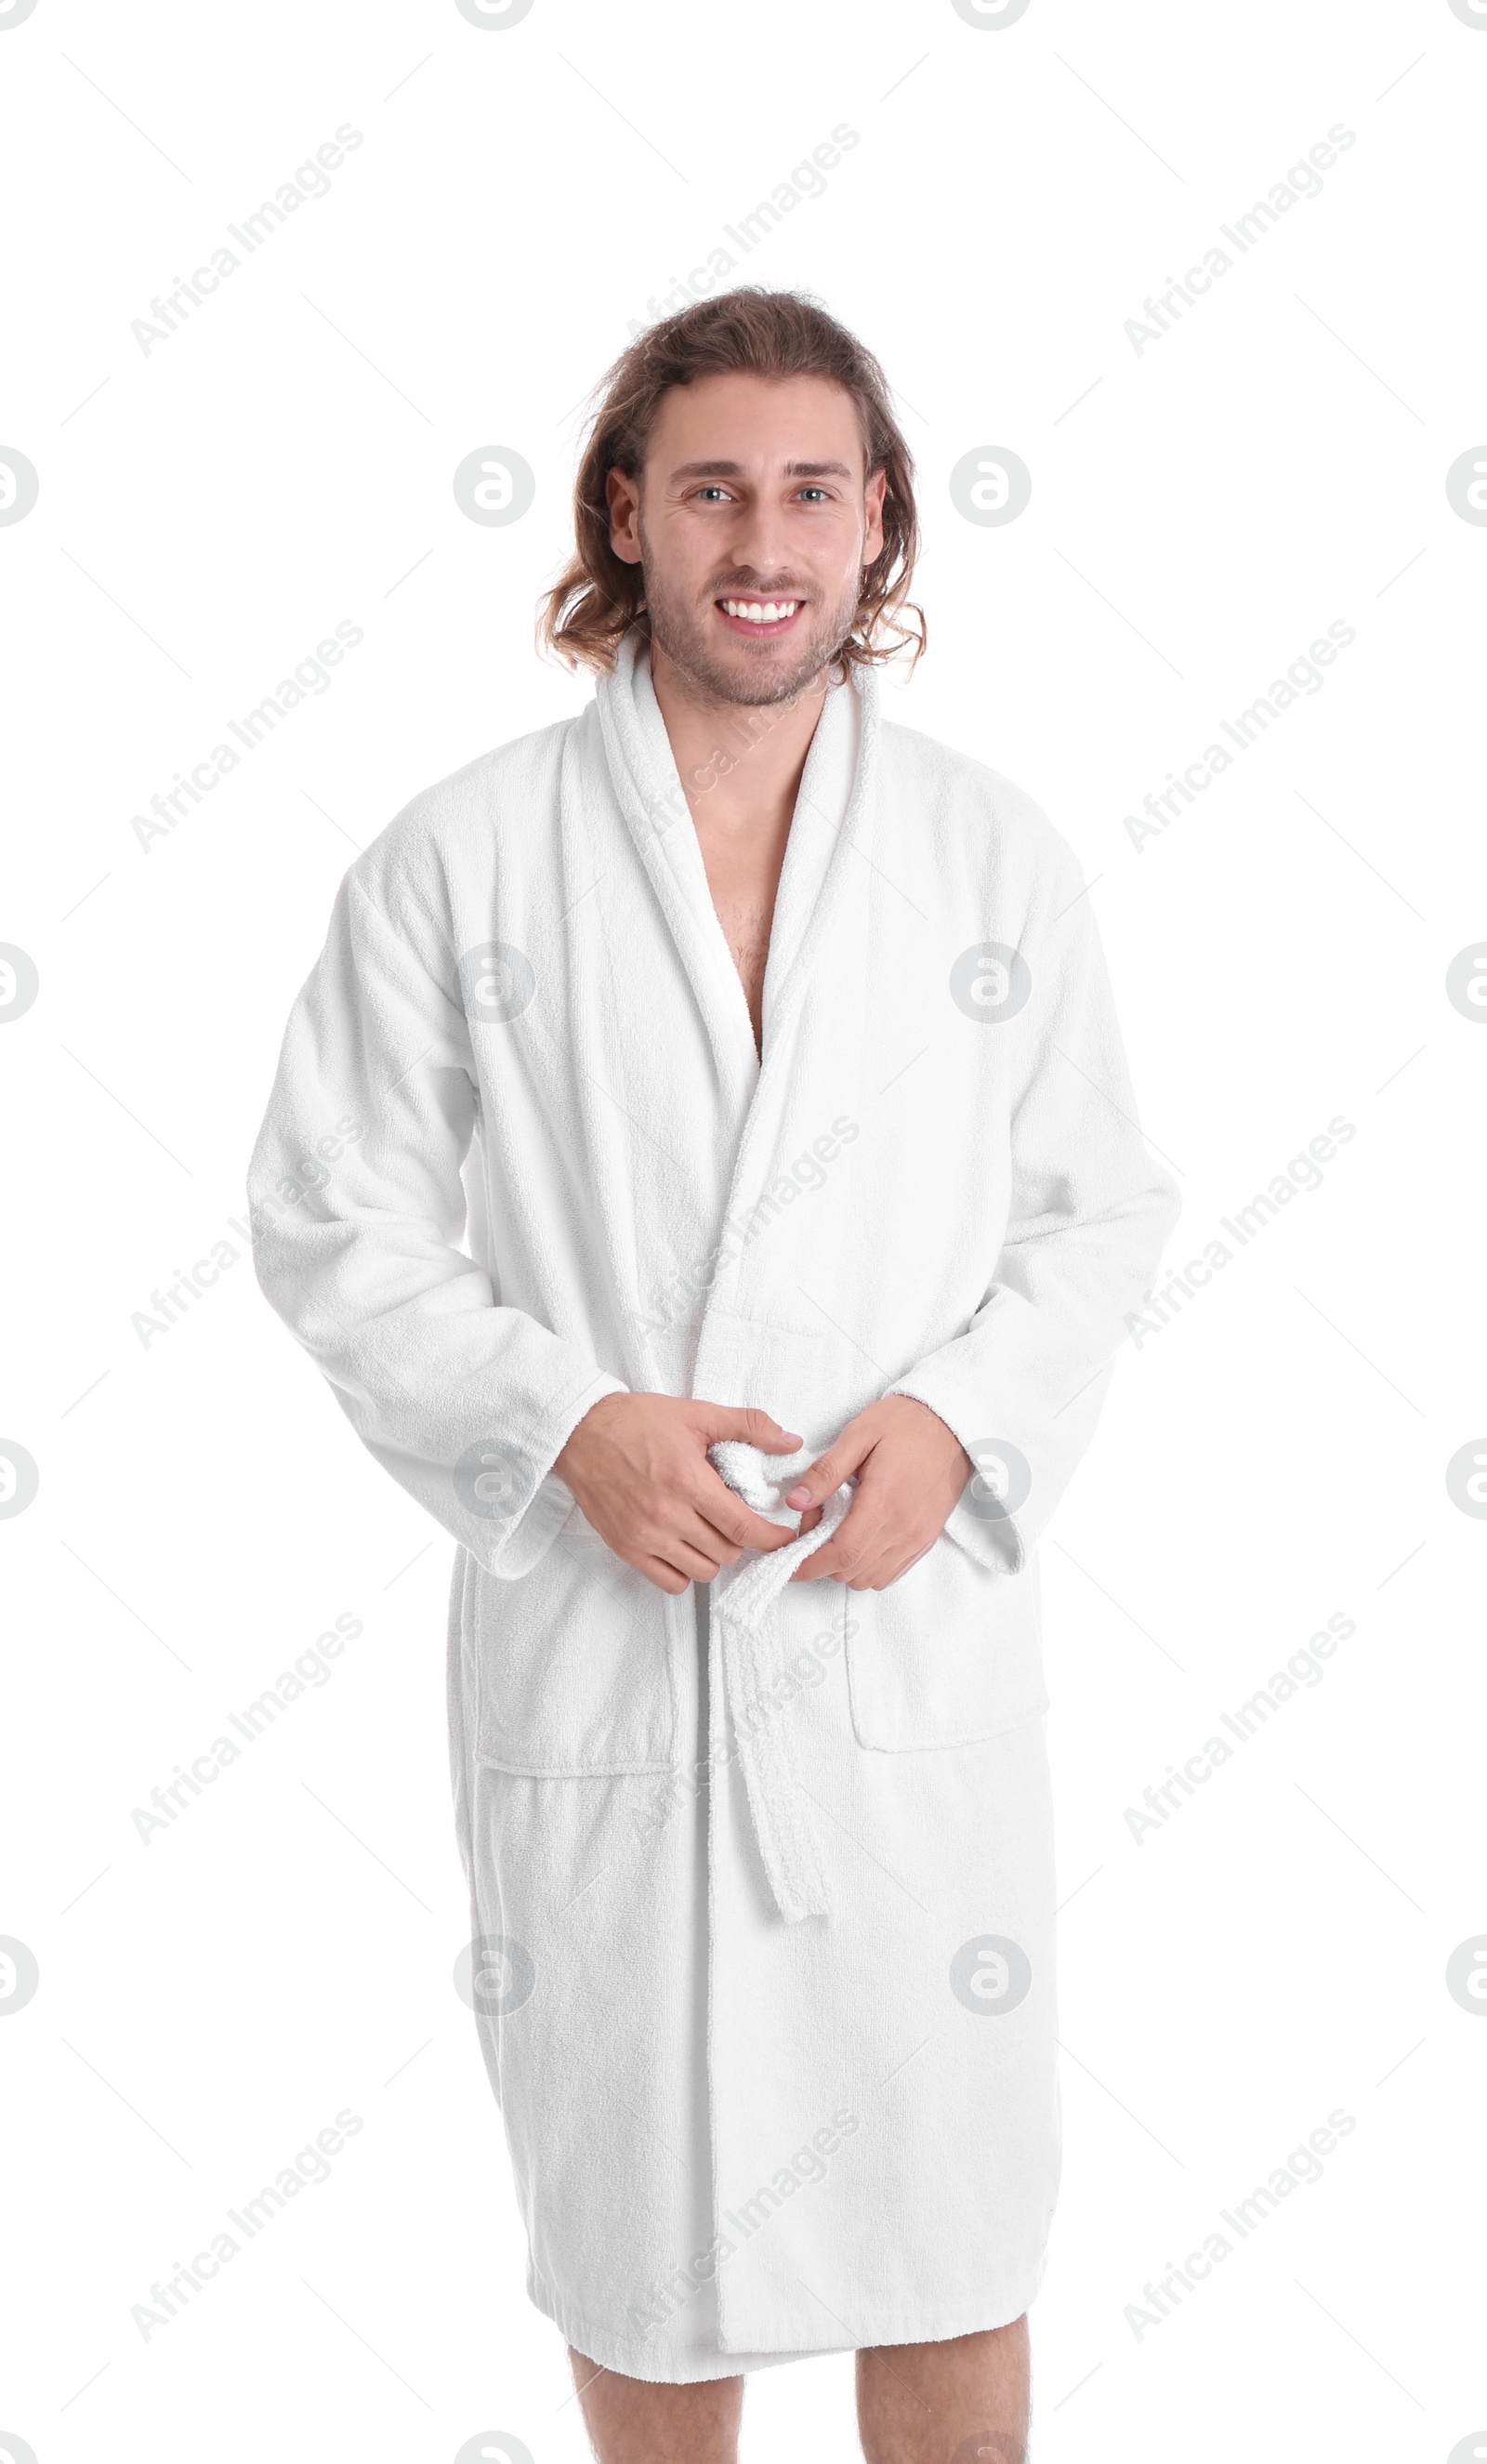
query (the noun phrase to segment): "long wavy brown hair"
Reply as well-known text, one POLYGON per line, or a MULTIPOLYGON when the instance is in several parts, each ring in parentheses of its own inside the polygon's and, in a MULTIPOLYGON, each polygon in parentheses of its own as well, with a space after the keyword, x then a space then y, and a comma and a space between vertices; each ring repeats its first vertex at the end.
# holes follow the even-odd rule
POLYGON ((889 388, 879 362, 851 333, 806 295, 744 285, 691 305, 647 329, 618 358, 593 391, 601 397, 587 433, 574 493, 575 553, 538 606, 537 644, 573 668, 612 669, 620 641, 633 623, 646 622, 643 570, 613 554, 605 482, 612 467, 639 481, 659 405, 667 389, 716 373, 822 377, 843 385, 856 403, 865 446, 865 477, 886 471, 883 549, 865 572, 851 629, 838 655, 859 665, 879 664, 908 649, 912 666, 927 646, 925 615, 908 599, 920 544, 911 455, 890 407, 889 388))

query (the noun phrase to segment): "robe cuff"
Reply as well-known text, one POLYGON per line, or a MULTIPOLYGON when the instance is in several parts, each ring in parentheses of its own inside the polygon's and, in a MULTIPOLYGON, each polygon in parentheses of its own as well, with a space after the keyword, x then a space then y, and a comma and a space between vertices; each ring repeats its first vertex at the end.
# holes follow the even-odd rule
MULTIPOLYGON (((1033 1540, 1019 1526, 1016 1512, 995 1495, 996 1479, 987 1479, 978 1467, 946 1520, 942 1535, 962 1549, 982 1570, 995 1574, 1021 1573, 1028 1561, 1033 1540)), ((981 1464, 986 1444, 984 1429, 985 1409, 975 1394, 967 1395, 961 1381, 931 1356, 886 1390, 886 1395, 902 1395, 926 1406, 951 1430, 974 1463, 981 1464)))
POLYGON ((623 1381, 599 1372, 579 1393, 547 1416, 522 1451, 536 1482, 532 1496, 511 1522, 494 1530, 484 1551, 476 1551, 488 1574, 503 1580, 515 1580, 532 1571, 545 1555, 579 1507, 574 1494, 552 1467, 573 1432, 595 1403, 610 1393, 629 1393, 623 1381))

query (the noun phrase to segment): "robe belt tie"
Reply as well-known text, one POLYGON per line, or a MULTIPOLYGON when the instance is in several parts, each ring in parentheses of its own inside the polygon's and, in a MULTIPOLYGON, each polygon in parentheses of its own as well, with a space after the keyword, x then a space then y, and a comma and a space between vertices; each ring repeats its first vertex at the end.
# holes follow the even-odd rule
MULTIPOLYGON (((824 1502, 820 1521, 808 1534, 772 1551, 750 1551, 734 1566, 722 1569, 711 1586, 711 1614, 718 1619, 727 1705, 757 1845, 775 1903, 786 1923, 831 1912, 815 1830, 798 1773, 796 1726, 789 1704, 781 1706, 771 1691, 783 1664, 784 1623, 779 1598, 797 1567, 832 1538, 851 1503, 851 1488, 844 1484, 824 1502)), ((744 1441, 719 1441, 709 1448, 710 1460, 725 1483, 755 1512, 773 1523, 798 1530, 801 1513, 783 1505, 783 1496, 812 1460, 803 1448, 798 1458, 770 1457, 744 1441)))

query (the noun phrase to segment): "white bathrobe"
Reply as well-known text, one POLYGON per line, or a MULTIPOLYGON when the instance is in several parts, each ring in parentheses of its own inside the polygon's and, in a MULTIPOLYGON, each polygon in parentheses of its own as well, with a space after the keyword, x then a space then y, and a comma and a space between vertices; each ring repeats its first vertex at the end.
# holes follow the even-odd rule
MULTIPOLYGON (((1140 1134, 1090 903, 1071 851, 1027 798, 995 773, 885 718, 872 674, 834 683, 812 741, 786 849, 764 979, 762 1066, 654 694, 639 629, 583 714, 493 751, 411 801, 345 875, 323 953, 295 1005, 249 1180, 258 1278, 373 1454, 456 1540, 448 1640, 451 1770, 475 1938, 465 1979, 504 2120, 530 2245, 529 2292, 580 2352, 634 2377, 710 2378, 815 2351, 948 2338, 1016 2319, 1039 2288, 1059 2172, 1051 1850, 1035 1544, 1091 1435, 1129 1309, 1149 1285, 1177 1203, 1140 1134), (950 1424, 978 1469, 932 1549, 885 1593, 803 1582, 749 1601, 753 1556, 712 1587, 666 1595, 606 1549, 551 1465, 592 1403, 625 1388, 763 1407, 816 1453, 885 1392, 915 1396, 950 1424)), ((720 1460, 741 1485, 781 1469, 747 1453, 720 1460)))

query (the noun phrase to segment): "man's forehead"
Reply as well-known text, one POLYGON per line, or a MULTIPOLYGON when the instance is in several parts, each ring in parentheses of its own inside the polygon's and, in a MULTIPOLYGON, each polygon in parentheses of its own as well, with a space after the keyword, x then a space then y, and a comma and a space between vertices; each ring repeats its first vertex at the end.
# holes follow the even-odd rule
POLYGON ((711 372, 690 383, 667 387, 659 401, 645 459, 667 481, 834 478, 855 480, 864 476, 866 455, 858 405, 849 390, 832 379, 811 374, 769 376, 751 370, 711 372))

